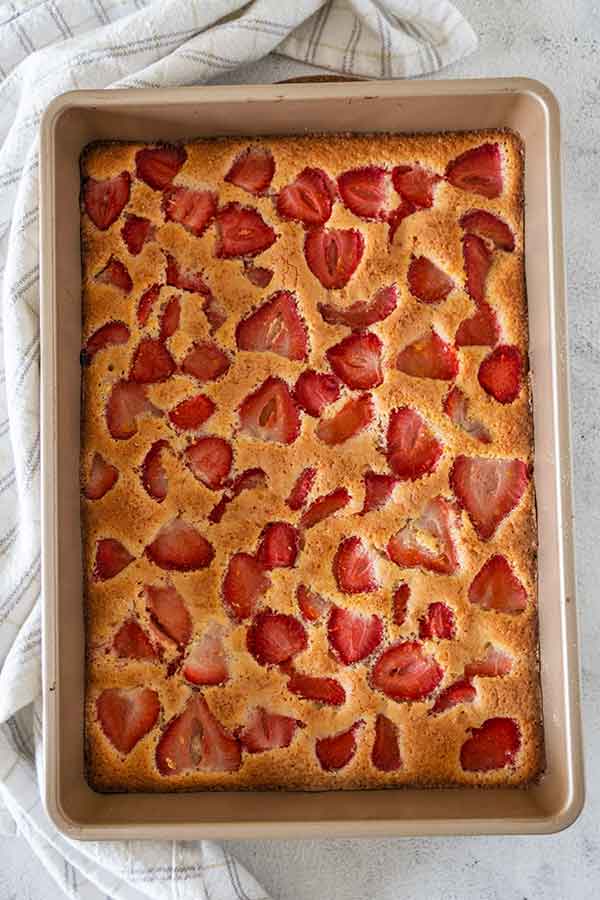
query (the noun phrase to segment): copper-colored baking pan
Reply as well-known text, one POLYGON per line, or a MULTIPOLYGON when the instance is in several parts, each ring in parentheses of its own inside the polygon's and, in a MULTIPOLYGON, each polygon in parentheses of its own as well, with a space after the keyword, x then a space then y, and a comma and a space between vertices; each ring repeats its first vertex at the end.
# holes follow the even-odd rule
POLYGON ((559 110, 546 86, 524 79, 334 83, 76 92, 57 98, 45 112, 41 135, 42 517, 44 610, 45 804, 58 828, 76 839, 123 838, 267 837, 514 833, 553 833, 571 824, 582 809, 583 790, 574 581, 565 294, 562 230, 559 110), (525 140, 526 256, 536 447, 535 471, 539 521, 539 620, 547 771, 540 783, 524 789, 410 789, 286 794, 282 792, 203 792, 173 795, 105 795, 93 792, 85 781, 83 745, 84 645, 79 498, 80 342, 81 328, 78 159, 83 146, 95 139, 168 140, 205 136, 337 132, 402 132, 500 128, 514 128, 525 140))

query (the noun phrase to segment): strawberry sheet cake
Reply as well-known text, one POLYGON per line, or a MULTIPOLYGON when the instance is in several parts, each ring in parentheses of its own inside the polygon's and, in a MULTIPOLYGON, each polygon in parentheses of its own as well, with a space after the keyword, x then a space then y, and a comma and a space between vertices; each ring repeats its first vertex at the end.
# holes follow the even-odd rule
POLYGON ((89 782, 101 791, 265 788, 306 790, 421 785, 522 785, 538 777, 543 767, 536 611, 536 535, 523 238, 523 163, 520 139, 507 131, 446 134, 205 140, 178 145, 106 143, 90 145, 82 157, 83 389, 81 474, 87 637, 86 747, 89 782))

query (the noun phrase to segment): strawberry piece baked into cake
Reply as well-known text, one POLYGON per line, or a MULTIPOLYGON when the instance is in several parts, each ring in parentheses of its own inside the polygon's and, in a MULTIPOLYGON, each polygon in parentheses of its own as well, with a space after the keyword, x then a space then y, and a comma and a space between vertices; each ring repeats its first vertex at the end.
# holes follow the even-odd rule
POLYGON ((536 535, 523 238, 523 164, 520 140, 507 131, 431 135, 204 140, 180 145, 107 143, 88 146, 82 160, 83 326, 82 502, 87 628, 86 747, 90 783, 100 791, 171 791, 185 789, 337 789, 416 785, 523 785, 543 770, 536 611, 536 535))

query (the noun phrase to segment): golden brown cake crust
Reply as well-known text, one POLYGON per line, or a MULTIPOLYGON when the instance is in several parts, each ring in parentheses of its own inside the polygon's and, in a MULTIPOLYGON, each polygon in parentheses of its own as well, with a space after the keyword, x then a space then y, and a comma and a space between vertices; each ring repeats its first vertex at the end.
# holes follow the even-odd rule
MULTIPOLYGON (((102 232, 82 213, 83 271, 83 342, 108 320, 124 321, 132 333, 128 343, 103 350, 84 368, 81 470, 84 485, 95 451, 119 469, 118 483, 100 500, 82 500, 88 659, 87 664, 86 746, 90 783, 100 791, 119 791, 223 788, 328 789, 420 785, 521 785, 537 777, 543 768, 537 629, 535 496, 533 482, 490 540, 482 543, 464 510, 457 538, 461 568, 454 576, 397 567, 384 553, 390 536, 437 494, 452 498, 448 473, 457 454, 515 458, 534 463, 529 384, 510 405, 497 403, 478 383, 477 370, 489 347, 460 348, 457 384, 470 397, 469 415, 486 423, 494 439, 484 446, 450 421, 441 408, 449 382, 411 377, 394 368, 396 353, 431 327, 452 344, 459 323, 475 312, 466 290, 459 218, 474 207, 491 211, 508 223, 517 240, 514 253, 494 252, 486 293, 500 320, 505 343, 516 345, 527 359, 528 336, 523 257, 522 149, 518 138, 505 130, 407 136, 322 136, 260 139, 276 159, 270 193, 276 193, 306 166, 321 168, 333 178, 355 166, 420 164, 442 175, 451 159, 486 140, 499 143, 503 159, 504 191, 496 200, 462 191, 443 180, 437 185, 434 206, 405 218, 390 247, 386 223, 361 220, 337 201, 326 227, 361 229, 366 245, 362 262, 344 290, 326 291, 305 264, 303 226, 278 218, 271 196, 255 197, 223 179, 235 157, 249 145, 247 138, 186 143, 187 160, 175 179, 175 185, 215 187, 221 205, 233 201, 257 208, 279 239, 255 260, 275 273, 267 289, 250 284, 239 259, 214 259, 214 225, 199 239, 162 215, 161 194, 134 178, 126 212, 144 216, 156 225, 156 238, 131 257, 121 237, 124 215, 102 232), (352 666, 341 665, 329 652, 326 621, 306 626, 310 646, 294 660, 299 671, 338 678, 348 697, 341 707, 322 706, 289 693, 283 672, 259 665, 246 649, 247 623, 233 623, 222 604, 221 587, 228 560, 238 550, 254 554, 261 531, 269 521, 299 521, 284 501, 299 473, 308 464, 319 470, 311 498, 345 486, 353 499, 342 511, 309 530, 295 568, 274 570, 264 606, 300 617, 294 591, 301 581, 339 605, 381 615, 385 621, 383 646, 418 635, 418 622, 431 602, 441 600, 453 608, 458 629, 454 640, 423 642, 445 671, 437 693, 461 678, 466 661, 481 658, 487 643, 507 651, 513 659, 513 671, 501 678, 475 678, 477 698, 438 715, 428 715, 436 694, 421 702, 397 702, 369 687, 369 674, 380 651, 352 666), (161 282, 160 298, 143 333, 157 336, 161 301, 178 292, 181 298, 181 326, 168 345, 179 362, 193 341, 214 339, 232 358, 227 375, 200 388, 218 407, 202 432, 233 440, 235 473, 259 465, 268 475, 268 486, 240 493, 218 525, 206 520, 220 494, 205 488, 173 454, 162 455, 170 486, 165 500, 158 504, 142 488, 139 468, 152 442, 164 437, 179 452, 190 442, 190 434, 176 432, 165 417, 140 417, 137 435, 115 442, 106 427, 105 406, 112 384, 126 375, 142 332, 136 318, 137 302, 146 288, 161 282), (182 595, 192 616, 194 640, 211 620, 224 624, 231 677, 226 684, 202 689, 207 704, 226 729, 235 732, 255 705, 304 721, 288 748, 243 755, 240 770, 230 773, 193 771, 164 778, 155 767, 155 751, 163 725, 183 709, 193 689, 177 674, 167 679, 165 663, 118 659, 109 649, 116 630, 133 610, 148 627, 142 586, 171 582, 182 595), (326 325, 316 309, 319 301, 346 306, 393 282, 398 285, 399 303, 393 315, 371 327, 384 344, 385 381, 373 391, 378 423, 341 446, 328 447, 314 437, 319 420, 303 414, 299 438, 289 446, 258 441, 236 431, 240 401, 273 373, 292 386, 304 368, 329 371, 325 351, 349 334, 347 327, 326 325), (390 410, 406 405, 419 409, 443 444, 444 454, 432 475, 398 484, 391 504, 362 516, 364 470, 389 471, 381 445, 390 410), (299 363, 274 354, 236 351, 235 328, 239 320, 279 288, 294 292, 309 333, 309 359, 299 363), (158 692, 161 708, 158 724, 126 756, 117 752, 100 727, 95 702, 104 688, 148 686, 158 692), (180 513, 212 542, 216 552, 210 567, 194 572, 163 572, 142 553, 160 528, 180 513), (514 766, 487 772, 463 771, 459 753, 471 730, 494 716, 508 716, 519 724, 523 741, 514 766), (468 601, 468 585, 493 553, 505 554, 527 591, 527 609, 515 615, 482 610, 468 601), (377 550, 381 589, 352 597, 339 591, 330 565, 341 539, 356 534, 377 550), (165 250, 186 267, 201 272, 214 295, 227 307, 228 319, 212 338, 200 296, 165 287, 165 250), (420 303, 408 292, 407 268, 413 253, 429 255, 456 283, 448 298, 437 306, 420 303), (353 760, 338 772, 323 772, 315 753, 315 739, 347 730, 357 719, 363 719, 353 760), (371 764, 376 714, 386 714, 398 727, 403 767, 387 774, 371 764), (102 537, 117 538, 136 559, 115 578, 102 582, 92 579, 96 543, 102 537), (124 262, 134 283, 130 295, 93 280, 112 254, 124 262), (392 591, 403 581, 411 587, 406 623, 396 626, 391 616, 392 591)), ((126 170, 133 176, 138 143, 90 145, 82 158, 82 177, 111 178, 126 170)), ((148 397, 164 411, 199 390, 190 378, 177 373, 165 383, 148 385, 148 397)), ((356 392, 345 390, 327 416, 356 392)))

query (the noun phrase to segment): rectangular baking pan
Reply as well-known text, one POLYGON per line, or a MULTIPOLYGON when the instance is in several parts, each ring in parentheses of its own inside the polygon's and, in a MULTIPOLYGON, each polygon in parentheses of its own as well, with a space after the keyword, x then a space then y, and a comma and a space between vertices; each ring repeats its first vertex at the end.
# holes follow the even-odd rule
POLYGON ((58 829, 76 839, 317 837, 438 834, 553 833, 570 825, 583 806, 583 787, 573 553, 566 311, 562 233, 559 109, 547 87, 524 78, 487 80, 375 82, 72 92, 59 97, 47 109, 41 127, 42 540, 43 544, 45 805, 58 829), (536 446, 535 473, 539 522, 539 625, 547 771, 540 783, 521 789, 413 789, 310 793, 254 792, 106 795, 93 792, 85 781, 83 737, 84 651, 79 481, 81 301, 79 217, 79 156, 86 143, 100 139, 148 141, 231 135, 290 134, 318 132, 413 132, 504 127, 515 129, 525 141, 526 259, 536 446))

